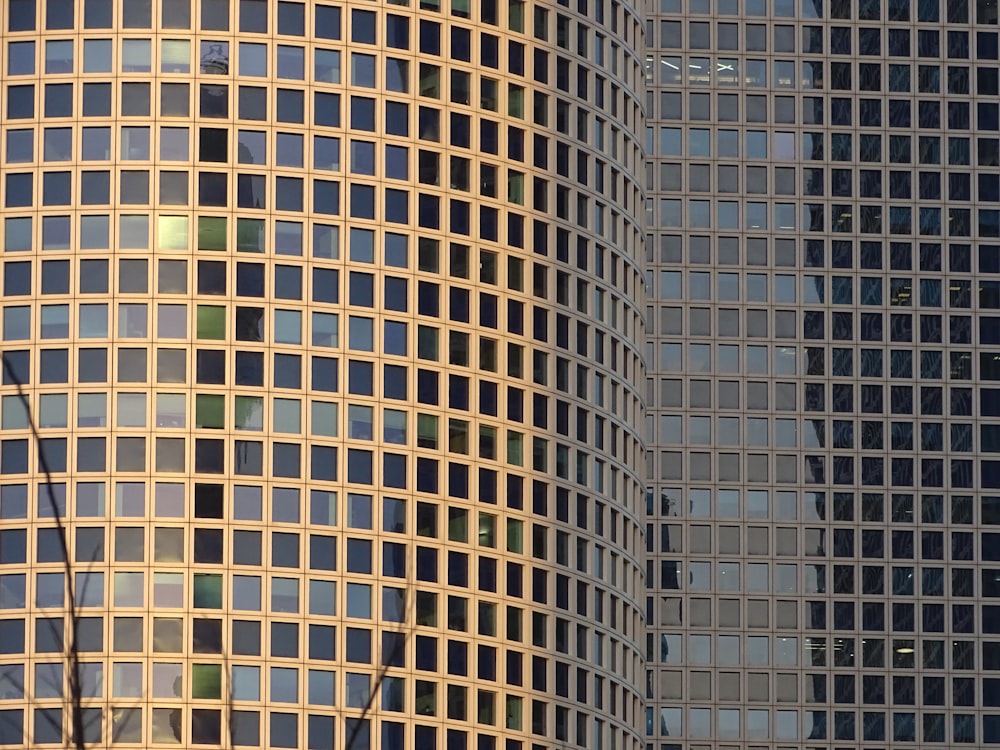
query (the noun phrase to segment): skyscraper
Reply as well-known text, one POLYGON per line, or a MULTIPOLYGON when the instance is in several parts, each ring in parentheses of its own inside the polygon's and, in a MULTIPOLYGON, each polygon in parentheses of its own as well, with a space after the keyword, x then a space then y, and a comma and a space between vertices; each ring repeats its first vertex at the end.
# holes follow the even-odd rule
POLYGON ((647 21, 648 283, 648 506, 648 747, 664 750, 990 746, 1000 743, 1000 646, 998 538, 1000 499, 1000 354, 1000 163, 996 3, 961 0, 658 0, 647 21))
POLYGON ((1000 426, 1000 46, 993 0, 659 0, 647 9, 614 0, 397 0, 9 0, 0 7, 2 265, 0 413, 0 746, 48 747, 82 740, 95 746, 343 748, 354 750, 821 750, 1000 745, 1000 426))
POLYGON ((8 0, 2 4, 2 384, 0 388, 0 745, 42 747, 82 740, 95 746, 518 750, 576 746, 621 750, 643 746, 642 393, 642 21, 636 8, 616 0, 572 4, 448 0, 346 3, 316 0, 8 0), (83 695, 76 739, 70 693, 83 695), (64 653, 76 644, 79 678, 64 653))

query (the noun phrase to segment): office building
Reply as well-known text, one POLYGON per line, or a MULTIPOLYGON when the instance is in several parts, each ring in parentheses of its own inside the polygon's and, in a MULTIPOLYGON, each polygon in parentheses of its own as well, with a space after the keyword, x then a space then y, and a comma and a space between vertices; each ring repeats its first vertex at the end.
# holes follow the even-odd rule
POLYGON ((576 746, 622 750, 642 747, 642 292, 642 22, 635 6, 609 0, 569 8, 547 3, 447 0, 348 3, 283 0, 8 0, 2 4, 2 385, 0 389, 0 745, 38 748, 71 742, 73 673, 63 655, 77 635, 82 740, 95 746, 515 750, 576 746), (62 562, 59 526, 65 527, 68 565, 62 562))
POLYGON ((996 4, 987 0, 662 0, 643 8, 613 0, 336 2, 332 0, 9 0, 0 7, 2 271, 0 414, 0 746, 66 746, 77 732, 92 746, 508 750, 825 750, 1000 745, 1000 457, 1000 68, 996 4))
POLYGON ((979 747, 1000 744, 1000 643, 998 542, 1000 497, 1000 348, 1000 159, 996 3, 959 0, 658 0, 647 21, 648 283, 649 527, 648 739, 654 750, 979 747))

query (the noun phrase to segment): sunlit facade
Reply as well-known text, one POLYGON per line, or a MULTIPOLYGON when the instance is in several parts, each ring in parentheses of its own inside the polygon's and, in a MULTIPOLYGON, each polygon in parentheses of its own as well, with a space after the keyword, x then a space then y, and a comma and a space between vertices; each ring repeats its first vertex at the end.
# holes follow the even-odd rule
POLYGON ((2 384, 0 388, 0 746, 47 747, 72 741, 65 652, 75 628, 80 662, 83 738, 87 745, 456 750, 635 749, 643 747, 643 274, 642 23, 637 9, 623 2, 356 2, 272 0, 6 0, 0 7, 2 91, 2 384), (65 528, 70 564, 62 564, 57 516, 65 528))

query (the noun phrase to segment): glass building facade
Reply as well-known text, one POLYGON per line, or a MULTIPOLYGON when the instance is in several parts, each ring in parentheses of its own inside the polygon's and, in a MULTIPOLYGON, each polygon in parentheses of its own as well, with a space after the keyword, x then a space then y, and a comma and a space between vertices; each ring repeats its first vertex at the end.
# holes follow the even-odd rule
POLYGON ((483 750, 834 750, 1000 745, 1000 20, 994 0, 656 0, 639 8, 619 0, 6 0, 0 21, 0 746, 140 746, 483 750), (80 690, 79 713, 64 696, 80 690))
POLYGON ((988 746, 1000 743, 1000 455, 1000 122, 997 5, 984 0, 655 0, 647 20, 646 92, 648 325, 647 510, 647 737, 654 750, 764 750, 988 746))
POLYGON ((642 438, 642 22, 637 9, 616 0, 578 4, 445 0, 340 3, 327 0, 7 0, 0 5, 3 375, 0 384, 0 745, 42 747, 82 740, 90 746, 524 750, 574 745, 621 750, 642 748, 644 448, 642 438), (68 695, 76 681, 63 653, 76 641, 83 735, 74 739, 68 695))

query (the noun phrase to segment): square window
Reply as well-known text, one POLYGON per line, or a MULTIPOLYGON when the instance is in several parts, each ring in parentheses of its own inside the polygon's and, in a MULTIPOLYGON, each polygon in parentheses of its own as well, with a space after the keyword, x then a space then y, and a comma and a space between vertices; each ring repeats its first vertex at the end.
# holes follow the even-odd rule
POLYGON ((239 29, 242 32, 259 33, 267 33, 268 27, 268 9, 266 0, 240 0, 239 11, 239 29))
POLYGON ((259 87, 240 86, 239 90, 238 117, 241 119, 263 121, 267 119, 267 89, 259 87))
POLYGON ((283 177, 275 177, 275 210, 284 211, 301 212, 303 209, 303 180, 299 178, 283 177))
POLYGON ((46 117, 70 117, 73 113, 73 84, 46 84, 44 92, 44 109, 46 117))
POLYGON ((121 86, 121 112, 123 116, 150 117, 150 99, 151 95, 149 83, 123 82, 121 86))
POLYGON ((7 106, 6 115, 8 119, 30 119, 34 117, 35 105, 35 88, 33 85, 7 86, 7 106))
POLYGON ((207 30, 228 31, 230 14, 229 8, 230 0, 202 0, 201 5, 201 10, 200 29, 207 30))
POLYGON ((202 118, 229 118, 229 86, 221 84, 203 84, 199 84, 199 111, 202 118))
POLYGON ((282 354, 274 354, 273 383, 275 387, 296 389, 301 388, 301 359, 298 355, 282 354))
POLYGON ((161 82, 160 87, 160 116, 179 117, 188 117, 190 113, 190 85, 186 83, 175 83, 161 82))
MULTIPOLYGON (((298 36, 305 36, 305 4, 298 2, 285 2, 283 1, 278 3, 278 33, 283 35, 298 36)), ((317 8, 317 25, 319 21, 319 11, 317 8)))

